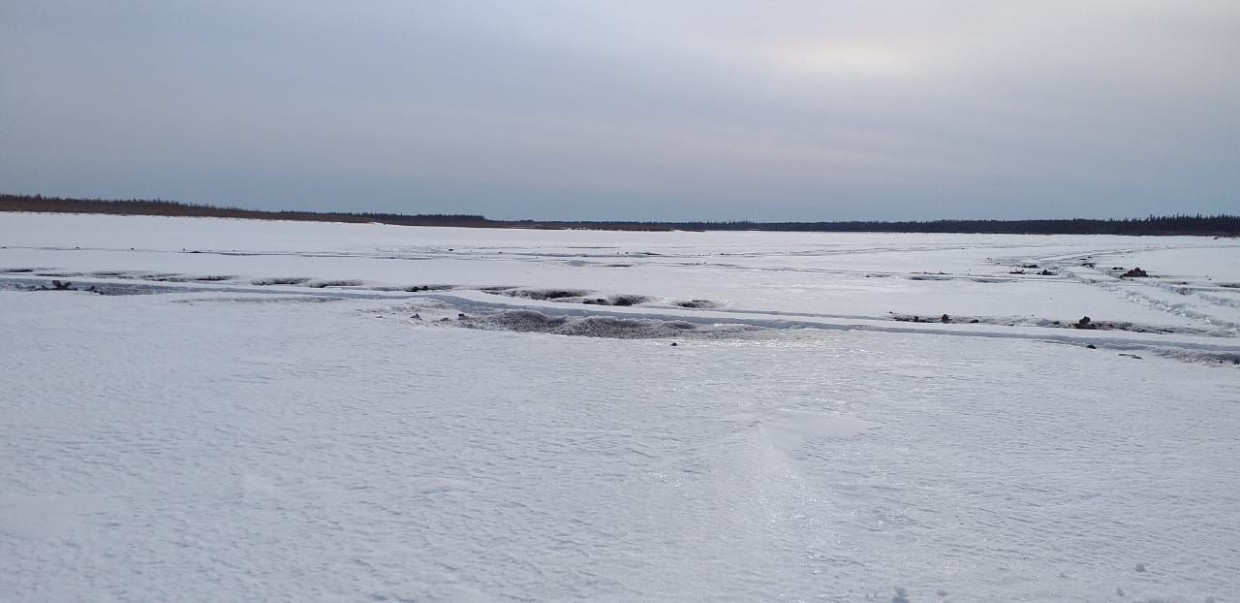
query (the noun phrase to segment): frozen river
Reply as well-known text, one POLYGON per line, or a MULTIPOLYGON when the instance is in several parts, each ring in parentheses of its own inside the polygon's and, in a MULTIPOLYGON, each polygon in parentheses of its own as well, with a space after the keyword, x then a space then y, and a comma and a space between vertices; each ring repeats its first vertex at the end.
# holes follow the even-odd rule
POLYGON ((179 218, 0 214, 0 601, 186 600, 482 601, 511 600, 1231 601, 1240 593, 1240 241, 1208 238, 475 230, 179 218), (1149 277, 1123 277, 1139 266, 1149 277))

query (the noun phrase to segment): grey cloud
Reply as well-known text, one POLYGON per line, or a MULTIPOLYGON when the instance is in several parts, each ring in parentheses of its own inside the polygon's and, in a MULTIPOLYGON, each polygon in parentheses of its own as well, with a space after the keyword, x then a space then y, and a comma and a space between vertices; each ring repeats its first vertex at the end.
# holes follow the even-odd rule
POLYGON ((849 2, 469 2, 279 3, 37 2, 20 0, 0 10, 0 136, 0 190, 96 196, 153 196, 264 207, 401 211, 468 211, 503 217, 789 219, 1139 215, 1152 212, 1237 211, 1240 72, 1228 66, 1240 47, 1240 7, 1227 2, 1051 1, 1034 6, 966 1, 853 3, 849 2))

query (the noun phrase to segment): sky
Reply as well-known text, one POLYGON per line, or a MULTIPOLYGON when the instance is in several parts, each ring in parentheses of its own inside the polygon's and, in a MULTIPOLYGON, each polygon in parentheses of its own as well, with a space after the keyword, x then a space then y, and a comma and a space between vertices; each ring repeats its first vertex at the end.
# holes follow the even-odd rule
POLYGON ((1240 213, 1240 3, 1235 0, 893 0, 753 0, 419 0, 321 1, 6 0, 0 3, 0 192, 102 198, 156 198, 263 209, 482 214, 501 219, 754 220, 1119 217, 1175 213, 1240 213))

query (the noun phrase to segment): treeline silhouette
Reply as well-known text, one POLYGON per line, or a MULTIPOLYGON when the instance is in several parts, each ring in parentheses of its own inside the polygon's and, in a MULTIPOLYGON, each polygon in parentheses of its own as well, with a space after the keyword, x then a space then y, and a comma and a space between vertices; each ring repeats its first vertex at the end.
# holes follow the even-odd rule
POLYGON ((1177 215, 1124 219, 982 220, 797 222, 709 221, 657 222, 653 221, 580 221, 490 220, 481 215, 465 214, 412 214, 339 212, 265 211, 161 200, 107 200, 0 194, 0 211, 22 212, 93 213, 100 214, 174 216, 389 224, 394 225, 511 228, 639 230, 835 232, 948 233, 996 234, 1076 234, 1240 236, 1240 215, 1177 215))
POLYGON ((65 198, 59 197, 0 194, 0 211, 24 212, 79 213, 122 215, 136 215, 234 218, 278 220, 367 223, 376 222, 398 225, 482 226, 490 222, 480 215, 452 214, 420 214, 412 215, 380 213, 319 212, 293 211, 265 211, 161 200, 110 200, 65 198))
POLYGON ((1240 215, 1191 215, 1177 214, 1169 216, 1149 216, 1145 218, 1119 219, 1053 219, 1031 220, 949 220, 888 222, 876 221, 810 222, 751 222, 747 221, 706 223, 699 222, 659 223, 675 229, 728 231, 756 230, 761 231, 934 233, 997 234, 1080 234, 1240 236, 1240 215))

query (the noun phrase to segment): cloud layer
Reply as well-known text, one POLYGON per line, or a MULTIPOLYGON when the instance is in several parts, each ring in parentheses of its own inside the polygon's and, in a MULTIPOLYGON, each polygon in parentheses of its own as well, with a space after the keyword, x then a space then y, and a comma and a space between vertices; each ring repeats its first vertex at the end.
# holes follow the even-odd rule
POLYGON ((1240 20, 1240 4, 1230 1, 1095 0, 1082 2, 998 3, 967 0, 855 2, 787 0, 773 4, 739 0, 454 2, 204 2, 16 0, 0 10, 0 190, 70 195, 144 197, 273 208, 485 213, 489 216, 603 219, 845 219, 864 218, 1127 216, 1151 213, 1240 211, 1240 20))

